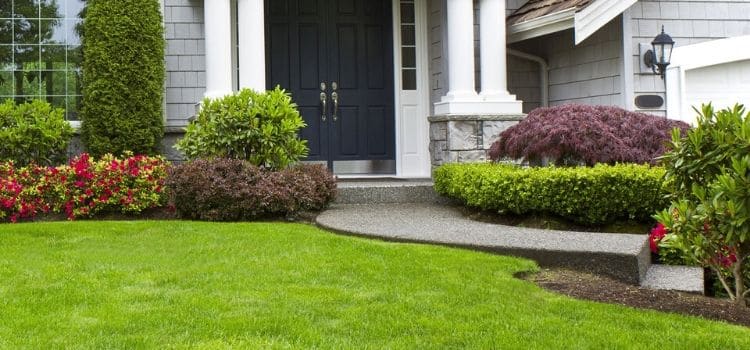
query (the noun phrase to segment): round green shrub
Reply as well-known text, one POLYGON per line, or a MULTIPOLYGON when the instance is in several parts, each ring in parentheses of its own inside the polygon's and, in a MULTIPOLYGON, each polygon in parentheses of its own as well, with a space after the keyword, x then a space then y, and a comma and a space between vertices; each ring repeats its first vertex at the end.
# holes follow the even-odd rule
POLYGON ((196 119, 189 124, 184 138, 177 143, 176 148, 184 153, 188 159, 221 157, 246 160, 255 165, 271 169, 282 169, 306 156, 308 151, 306 142, 298 137, 298 132, 305 124, 289 94, 278 88, 267 92, 258 93, 249 89, 244 89, 235 94, 216 99, 206 99, 196 119))
POLYGON ((159 0, 89 0, 87 4, 82 30, 83 59, 83 95, 81 115, 82 119, 82 137, 88 152, 97 157, 107 153, 121 155, 128 151, 138 154, 157 154, 163 134, 163 87, 165 76, 164 52, 165 42, 159 0))
POLYGON ((11 100, 6 100, 0 107, 0 161, 13 161, 16 166, 25 166, 31 163, 35 163, 39 165, 55 165, 65 161, 67 148, 74 130, 64 118, 64 110, 52 107, 49 103, 39 100, 17 105, 11 100))

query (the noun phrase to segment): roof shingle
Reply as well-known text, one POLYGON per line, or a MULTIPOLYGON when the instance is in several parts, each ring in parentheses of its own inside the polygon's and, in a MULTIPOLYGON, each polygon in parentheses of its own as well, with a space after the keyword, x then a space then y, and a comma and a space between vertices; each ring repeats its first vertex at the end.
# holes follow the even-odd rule
POLYGON ((579 11, 595 1, 596 0, 530 0, 508 17, 507 22, 509 24, 516 24, 572 8, 576 8, 576 11, 579 11))

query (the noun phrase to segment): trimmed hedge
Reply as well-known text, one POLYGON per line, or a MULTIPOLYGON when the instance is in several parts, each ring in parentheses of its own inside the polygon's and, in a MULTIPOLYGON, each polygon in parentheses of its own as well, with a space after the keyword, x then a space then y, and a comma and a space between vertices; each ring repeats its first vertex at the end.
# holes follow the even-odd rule
POLYGON ((442 166, 434 172, 435 190, 439 193, 459 200, 470 206, 505 214, 543 214, 559 216, 583 225, 601 225, 625 219, 648 221, 653 213, 667 206, 663 179, 665 171, 661 168, 635 164, 599 165, 592 167, 540 167, 522 168, 511 164, 450 164, 442 166))
POLYGON ((87 0, 82 36, 83 58, 83 96, 81 113, 82 121, 82 138, 87 149, 94 157, 110 153, 121 155, 128 151, 138 154, 157 154, 163 134, 163 86, 165 78, 164 48, 165 42, 159 0, 87 0))
POLYGON ((593 165, 599 163, 613 164, 620 163, 656 164, 656 158, 663 154, 673 128, 678 128, 684 133, 690 126, 683 122, 638 112, 634 112, 612 106, 593 106, 572 104, 552 107, 535 109, 522 121, 501 133, 499 140, 492 145, 489 154, 491 160, 496 161, 502 158, 522 159, 532 164, 540 164, 546 161, 558 165, 593 165))
POLYGON ((284 216, 307 210, 322 210, 334 199, 336 186, 334 177, 325 167, 317 165, 299 165, 276 171, 262 168, 243 160, 218 158, 209 160, 202 159, 176 166, 172 170, 167 184, 171 190, 172 202, 179 215, 184 218, 213 221, 230 221, 251 220, 259 218, 284 216))
POLYGON ((41 165, 56 165, 65 161, 68 144, 73 134, 73 129, 64 117, 64 110, 52 107, 49 103, 39 100, 17 105, 11 100, 7 100, 0 105, 0 162, 13 161, 15 166, 23 166, 33 163, 41 165))

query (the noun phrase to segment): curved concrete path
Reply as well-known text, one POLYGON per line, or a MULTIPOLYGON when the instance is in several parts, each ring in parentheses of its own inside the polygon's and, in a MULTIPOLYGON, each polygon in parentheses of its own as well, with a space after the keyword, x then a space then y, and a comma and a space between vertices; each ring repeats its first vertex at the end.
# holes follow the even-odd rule
POLYGON ((478 222, 467 218, 457 209, 443 204, 427 203, 388 203, 384 204, 338 204, 316 217, 317 224, 327 229, 342 233, 397 241, 430 243, 468 248, 530 258, 536 260, 540 265, 576 268, 607 275, 632 284, 638 284, 643 280, 650 265, 650 257, 646 235, 575 232, 531 229, 478 222))

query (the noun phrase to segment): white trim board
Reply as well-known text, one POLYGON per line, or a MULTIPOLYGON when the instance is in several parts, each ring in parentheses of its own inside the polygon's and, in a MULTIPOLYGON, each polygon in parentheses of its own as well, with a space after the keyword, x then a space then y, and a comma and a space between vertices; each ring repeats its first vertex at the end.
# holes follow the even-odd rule
POLYGON ((671 63, 666 72, 666 93, 667 117, 671 119, 682 119, 686 115, 692 112, 692 108, 687 106, 686 79, 686 72, 693 69, 750 59, 750 35, 714 40, 691 45, 675 47, 672 52, 671 63))
POLYGON ((575 37, 575 44, 578 45, 616 17, 635 4, 638 0, 597 0, 578 12, 576 8, 571 8, 526 21, 510 25, 508 31, 508 42, 510 43, 524 40, 549 34, 572 28, 574 29, 575 37))
POLYGON ((396 178, 430 178, 431 170, 429 146, 429 123, 427 118, 430 112, 429 89, 429 70, 428 8, 426 0, 414 0, 415 13, 417 86, 417 90, 403 90, 402 75, 401 25, 400 0, 393 0, 393 30, 394 94, 394 106, 396 150, 396 178))

